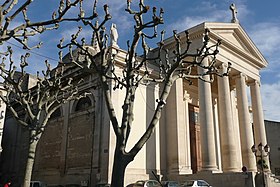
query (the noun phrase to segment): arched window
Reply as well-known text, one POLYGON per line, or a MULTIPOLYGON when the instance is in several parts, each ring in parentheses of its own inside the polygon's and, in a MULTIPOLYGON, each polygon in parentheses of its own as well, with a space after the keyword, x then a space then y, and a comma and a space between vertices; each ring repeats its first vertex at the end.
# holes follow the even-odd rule
POLYGON ((85 98, 81 98, 78 102, 76 106, 75 111, 81 111, 91 107, 92 105, 92 103, 89 97, 83 97, 85 98))
POLYGON ((61 117, 61 112, 60 108, 59 108, 55 110, 51 115, 50 119, 52 119, 56 118, 61 117))

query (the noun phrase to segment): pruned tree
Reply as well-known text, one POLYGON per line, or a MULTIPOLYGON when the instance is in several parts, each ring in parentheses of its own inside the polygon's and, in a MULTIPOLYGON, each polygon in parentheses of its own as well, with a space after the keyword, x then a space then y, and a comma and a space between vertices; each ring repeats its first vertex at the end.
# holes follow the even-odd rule
MULTIPOLYGON (((27 75, 26 70, 30 53, 23 54, 20 59, 13 59, 13 51, 11 47, 7 47, 7 51, 0 51, 1 62, 0 67, 0 76, 2 79, 6 95, 0 95, 1 98, 15 118, 19 125, 26 127, 30 132, 29 141, 28 159, 26 166, 24 181, 22 187, 29 187, 37 144, 43 132, 52 113, 64 103, 70 100, 84 97, 87 93, 80 93, 77 86, 79 82, 74 79, 65 75, 64 65, 52 70, 48 61, 45 62, 46 66, 46 70, 38 73, 34 81, 35 85, 31 88, 25 88, 27 75)), ((76 22, 88 20, 92 20, 97 17, 96 10, 96 4, 93 5, 93 10, 89 16, 85 16, 85 12, 83 8, 83 0, 60 0, 57 10, 51 15, 49 20, 45 20, 33 22, 28 16, 29 11, 28 9, 34 0, 17 1, 19 0, 5 0, 0 3, 0 45, 8 43, 12 39, 18 42, 24 49, 28 50, 41 47, 42 42, 34 46, 30 46, 28 40, 32 37, 48 30, 58 29, 61 22, 76 22), (72 8, 78 6, 78 10, 77 15, 67 14, 72 8), (19 23, 18 26, 14 24, 19 23)))
POLYGON ((180 78, 184 79, 190 82, 194 79, 199 79, 203 81, 213 81, 213 75, 224 76, 228 74, 229 66, 226 72, 219 73, 216 61, 216 57, 221 41, 216 41, 216 43, 211 45, 209 34, 210 31, 206 29, 204 35, 204 40, 200 48, 195 51, 191 50, 192 41, 190 40, 188 31, 185 31, 185 35, 186 41, 182 42, 181 37, 176 31, 173 31, 173 36, 176 43, 175 50, 170 52, 165 46, 164 41, 164 31, 161 32, 161 39, 157 51, 151 51, 146 41, 158 37, 157 26, 163 23, 163 9, 152 8, 151 21, 144 22, 143 16, 150 12, 150 7, 145 5, 143 0, 139 0, 139 10, 132 10, 132 0, 127 0, 127 6, 126 10, 133 18, 135 22, 133 36, 132 40, 127 42, 127 49, 125 61, 121 64, 115 62, 118 54, 118 49, 108 46, 108 34, 106 34, 105 25, 107 21, 111 18, 107 5, 104 6, 105 16, 101 23, 88 21, 83 21, 84 25, 90 27, 93 31, 93 36, 92 41, 96 43, 94 54, 92 46, 87 46, 84 37, 81 42, 77 41, 81 28, 72 37, 71 41, 64 45, 62 39, 59 48, 69 47, 71 56, 73 47, 76 46, 78 51, 78 56, 85 56, 86 61, 80 61, 72 55, 72 62, 82 69, 96 73, 99 77, 100 83, 103 90, 106 103, 111 123, 116 137, 116 141, 112 177, 111 186, 116 187, 120 187, 124 185, 124 181, 125 171, 128 164, 133 161, 136 156, 151 136, 159 120, 174 81, 180 78), (161 90, 153 116, 146 130, 142 136, 129 151, 127 148, 127 142, 130 135, 134 117, 134 104, 137 99, 135 93, 141 84, 148 84, 154 82, 160 84, 161 90), (125 94, 122 106, 114 106, 112 100, 111 96, 116 89, 122 89, 125 94), (115 107, 120 107, 122 111, 122 117, 118 120, 115 107), (137 45, 141 45, 144 53, 140 56, 137 55, 137 45), (116 71, 118 65, 122 70, 122 73, 116 71), (152 29, 153 35, 145 34, 152 29), (202 71, 196 71, 199 67, 202 71))
POLYGON ((19 124, 29 130, 29 141, 28 158, 26 164, 24 182, 22 186, 29 187, 33 168, 36 149, 39 140, 46 127, 48 121, 51 116, 61 105, 70 100, 77 99, 84 97, 89 93, 80 93, 78 86, 81 80, 78 81, 73 78, 66 75, 63 65, 51 71, 51 67, 47 60, 45 63, 47 69, 41 72, 41 77, 39 72, 37 72, 37 76, 34 77, 33 84, 28 85, 27 78, 28 74, 24 71, 28 65, 28 61, 29 53, 27 53, 21 57, 20 68, 18 68, 14 65, 12 49, 8 47, 8 51, 7 51, 9 58, 2 58, 2 62, 0 65, 0 76, 3 80, 3 86, 7 94, 1 94, 0 97, 19 124), (7 67, 6 64, 10 64, 7 67))
POLYGON ((91 15, 86 17, 85 12, 83 8, 83 0, 74 0, 73 2, 70 0, 60 0, 60 2, 57 11, 54 11, 49 20, 45 20, 36 22, 32 22, 28 16, 28 7, 32 4, 33 0, 26 0, 20 4, 17 0, 4 0, 3 4, 0 7, 0 45, 9 40, 14 39, 21 44, 22 44, 25 49, 31 49, 35 47, 39 48, 42 44, 41 41, 38 45, 31 47, 28 44, 28 38, 35 35, 40 34, 48 30, 58 29, 60 23, 65 22, 77 22, 83 20, 91 20, 97 17, 96 10, 96 3, 94 6, 93 11, 91 15), (68 17, 67 13, 71 8, 79 6, 79 13, 73 17, 68 17), (11 27, 11 23, 15 23, 15 19, 21 19, 21 24, 11 27))

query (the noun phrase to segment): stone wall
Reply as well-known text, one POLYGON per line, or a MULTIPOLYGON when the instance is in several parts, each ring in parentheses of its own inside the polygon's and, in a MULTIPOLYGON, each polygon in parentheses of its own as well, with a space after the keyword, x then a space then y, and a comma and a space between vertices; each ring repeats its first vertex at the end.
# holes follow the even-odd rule
POLYGON ((64 115, 50 119, 48 124, 38 146, 33 177, 33 180, 38 180, 46 182, 49 185, 54 185, 77 184, 81 184, 81 181, 90 181, 93 152, 93 145, 94 143, 93 136, 95 125, 95 114, 93 106, 82 107, 77 112, 74 108, 79 106, 73 104, 73 111, 69 108, 64 113, 64 115))
POLYGON ((265 125, 267 137, 267 142, 270 147, 270 162, 271 172, 277 176, 279 176, 280 178, 280 147, 279 143, 280 137, 280 122, 271 121, 265 120, 265 125))

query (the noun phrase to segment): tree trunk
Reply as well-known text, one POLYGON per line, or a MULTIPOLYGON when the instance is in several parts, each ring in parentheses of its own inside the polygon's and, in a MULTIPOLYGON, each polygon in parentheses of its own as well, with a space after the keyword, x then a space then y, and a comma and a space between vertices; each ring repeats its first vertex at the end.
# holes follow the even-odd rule
POLYGON ((34 164, 35 155, 36 149, 38 142, 38 140, 34 140, 34 138, 30 144, 29 143, 28 157, 26 165, 25 174, 23 183, 22 187, 29 187, 30 185, 31 178, 32 176, 32 172, 34 164))
POLYGON ((113 168, 111 184, 111 187, 124 187, 124 183, 125 171, 127 166, 132 160, 133 159, 129 159, 131 158, 123 154, 123 153, 117 146, 116 148, 114 158, 113 168))

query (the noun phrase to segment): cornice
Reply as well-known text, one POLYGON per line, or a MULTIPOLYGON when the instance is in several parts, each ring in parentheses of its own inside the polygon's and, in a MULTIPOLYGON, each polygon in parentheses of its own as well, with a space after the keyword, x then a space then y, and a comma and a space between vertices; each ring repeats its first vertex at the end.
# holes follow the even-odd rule
MULTIPOLYGON (((203 35, 206 28, 210 30, 209 34, 211 42, 215 43, 218 39, 222 39, 222 44, 220 47, 245 61, 247 63, 259 69, 264 68, 269 64, 264 57, 244 30, 239 23, 221 23, 209 22, 205 22, 188 29, 190 39, 194 41, 198 41, 199 39, 203 40, 203 35), (232 34, 244 49, 232 42, 228 39, 224 37, 216 31, 224 31, 232 34)), ((164 40, 165 46, 169 48, 175 47, 175 40, 171 37, 167 38, 169 39, 164 40)), ((182 42, 186 41, 185 32, 182 32, 178 34, 181 38, 182 42)))

